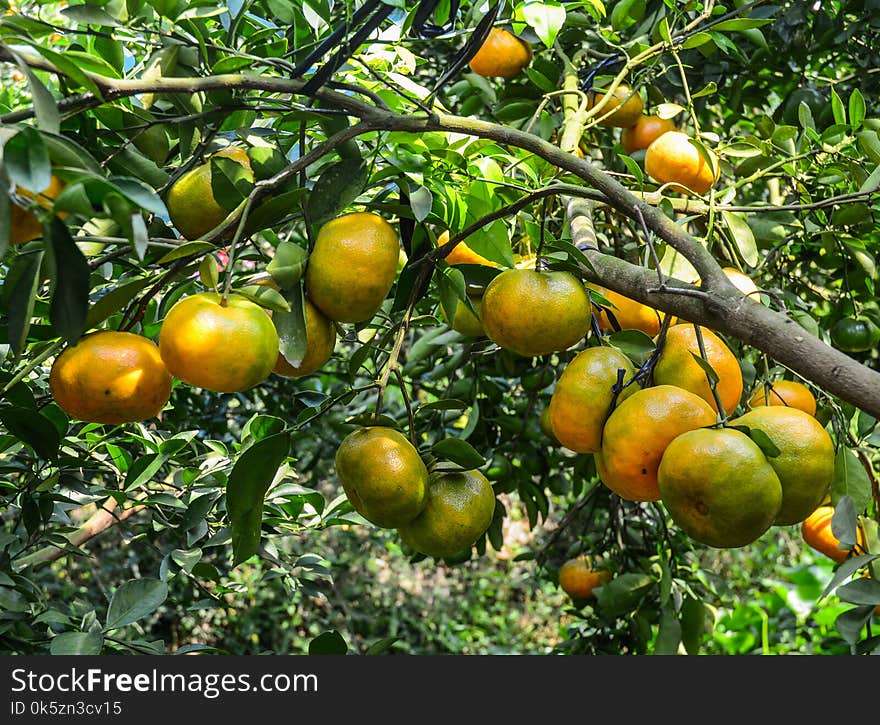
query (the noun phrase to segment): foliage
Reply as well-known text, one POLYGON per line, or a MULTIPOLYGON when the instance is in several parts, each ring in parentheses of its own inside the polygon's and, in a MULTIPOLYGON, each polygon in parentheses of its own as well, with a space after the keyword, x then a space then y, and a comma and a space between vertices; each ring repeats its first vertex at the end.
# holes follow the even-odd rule
MULTIPOLYGON (((426 24, 415 1, 384 3, 380 39, 371 37, 337 68, 309 55, 361 2, 241 0, 225 5, 170 0, 72 3, 24 2, 0 17, 0 136, 3 142, 0 209, 0 650, 13 653, 255 651, 303 652, 320 633, 337 630, 354 652, 492 652, 629 653, 877 652, 871 618, 880 583, 858 575, 876 565, 870 553, 835 568, 802 550, 795 528, 774 528, 746 549, 719 552, 697 545, 671 524, 662 505, 623 502, 599 483, 591 455, 576 455, 550 442, 538 423, 559 374, 578 349, 527 359, 449 329, 440 312, 468 302, 468 285, 484 286, 501 270, 428 258, 442 232, 470 229, 468 246, 502 268, 539 256, 551 267, 589 276, 590 261, 573 238, 562 193, 595 194, 570 167, 574 154, 540 155, 473 130, 481 118, 559 145, 570 127, 588 160, 688 229, 721 264, 745 269, 761 290, 761 301, 828 343, 839 319, 855 315, 880 323, 876 290, 880 175, 880 77, 877 73, 878 5, 874 0, 846 0, 814 6, 799 2, 511 1, 497 4, 497 19, 532 44, 534 58, 522 74, 506 82, 473 74, 461 62, 496 16, 486 1, 463 2, 455 19, 444 2, 426 24), (243 393, 217 394, 176 382, 169 405, 157 419, 113 426, 70 420, 47 389, 50 364, 62 348, 93 328, 131 330, 156 340, 168 309, 185 294, 231 288, 282 316, 302 287, 303 261, 323 221, 349 210, 370 210, 396 221, 403 249, 396 282, 380 313, 365 323, 339 325, 336 351, 320 372, 296 380, 275 376, 243 393), (435 561, 403 550, 393 533, 372 531, 343 495, 332 466, 337 446, 354 426, 378 420, 413 435, 431 465, 454 463, 486 472, 498 499, 495 520, 464 563, 435 561), (675 192, 661 192, 643 170, 644 152, 624 153, 618 131, 577 116, 578 103, 559 88, 611 84, 626 60, 626 82, 645 96, 646 111, 673 119, 720 159, 721 183, 687 209, 675 192), (228 158, 211 160, 212 192, 228 219, 195 241, 178 238, 164 203, 173 181, 229 143, 246 147, 255 179, 228 158), (570 607, 553 585, 559 564, 584 551, 607 562, 617 576, 585 607, 570 607), (10 203, 17 187, 42 190, 54 172, 66 185, 42 219, 43 239, 9 247, 10 203), (410 127, 430 110, 461 117, 460 130, 410 127), (521 516, 531 533, 510 546, 510 522, 521 516), (303 85, 320 76, 331 69, 320 92, 303 85), (90 537, 85 521, 111 531, 90 537)), ((880 427, 866 411, 815 384, 819 418, 835 436, 837 466, 831 493, 841 532, 865 526, 868 552, 880 553, 877 530, 880 427)), ((620 259, 690 282, 698 273, 671 245, 610 205, 599 204, 594 219, 597 244, 620 259)), ((749 394, 760 381, 794 373, 757 348, 730 337, 749 394)), ((641 366, 653 358, 654 340, 618 332, 605 338, 641 366)), ((877 346, 849 353, 868 370, 880 370, 877 346)), ((303 319, 283 318, 290 340, 301 338, 303 319)), ((339 646, 332 634, 314 648, 339 646)))

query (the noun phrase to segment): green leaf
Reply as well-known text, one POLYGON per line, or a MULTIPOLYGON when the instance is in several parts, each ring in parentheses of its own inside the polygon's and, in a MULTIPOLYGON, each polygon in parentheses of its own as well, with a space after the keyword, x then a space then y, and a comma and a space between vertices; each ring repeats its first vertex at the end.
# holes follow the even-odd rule
POLYGON ((681 617, 682 641, 687 653, 691 655, 698 654, 703 637, 707 630, 709 622, 709 611, 702 601, 687 594, 683 600, 680 613, 681 617))
POLYGON ((226 492, 226 507, 232 531, 233 557, 233 567, 257 553, 259 547, 264 497, 279 468, 289 452, 290 440, 286 434, 277 434, 261 439, 243 452, 234 465, 229 477, 226 492))
POLYGON ((617 617, 634 611, 650 589, 656 585, 656 581, 646 574, 628 572, 615 577, 609 582, 596 591, 597 597, 597 604, 604 615, 610 617, 617 617))
POLYGON ((50 159, 47 147, 43 140, 42 135, 34 127, 24 126, 3 144, 3 161, 7 174, 12 182, 36 194, 47 188, 51 182, 52 173, 50 159))
POLYGON ((732 212, 722 211, 722 217, 730 233, 745 264, 751 267, 757 266, 760 260, 754 235, 751 228, 745 219, 739 214, 732 212))
POLYGON ((664 15, 661 19, 658 26, 658 29, 661 39, 667 43, 671 43, 671 35, 667 16, 664 15))
POLYGON ((101 90, 82 68, 79 62, 68 54, 58 52, 34 42, 29 43, 32 48, 60 70, 68 79, 74 87, 81 86, 85 91, 93 93, 98 99, 103 99, 101 90))
POLYGON ((102 632, 64 632, 53 638, 50 644, 50 654, 55 655, 99 655, 103 649, 104 638, 102 632))
POLYGON ((306 206, 310 223, 317 228, 336 216, 356 200, 364 190, 369 179, 369 171, 365 162, 359 158, 346 158, 332 164, 323 170, 308 195, 306 206))
POLYGON ((52 257, 54 275, 49 315, 53 328, 68 342, 72 343, 79 339, 85 330, 89 307, 90 273, 88 262, 81 250, 74 242, 64 222, 56 217, 49 224, 44 226, 44 235, 49 241, 49 247, 52 257))
POLYGON ((858 605, 880 605, 880 582, 866 577, 860 577, 837 588, 836 595, 843 601, 858 605))
POLYGON ((169 456, 160 453, 141 456, 135 459, 130 466, 126 474, 123 490, 127 491, 142 486, 151 480, 169 458, 169 456))
POLYGON ((526 4, 521 7, 521 12, 524 19, 535 31, 538 37, 547 48, 552 48, 556 38, 566 19, 566 10, 560 3, 551 1, 535 2, 526 4))
POLYGON ((712 384, 717 384, 719 380, 717 373, 708 361, 702 358, 703 357, 699 354, 691 352, 692 357, 705 373, 711 385, 712 384))
POLYGON ((253 188, 254 179, 252 173, 236 160, 223 156, 213 155, 210 160, 211 185, 212 193, 219 206, 227 212, 231 212, 238 207, 253 188))
POLYGON ((410 207, 417 222, 422 222, 430 213, 432 209, 433 199, 432 193, 425 186, 419 186, 409 194, 410 207))
POLYGON ((861 511, 865 509, 871 500, 871 484, 867 473, 856 455, 848 448, 841 446, 838 450, 835 457, 835 469, 831 487, 832 504, 837 506, 844 496, 849 496, 856 511, 861 511))
POLYGON ((235 288, 234 292, 247 298, 259 305, 274 312, 289 312, 290 306, 284 295, 280 292, 270 287, 263 285, 249 285, 244 287, 235 288))
POLYGON ((831 91, 831 104, 833 116, 836 125, 837 124, 842 125, 847 123, 846 116, 846 111, 843 103, 839 96, 832 86, 831 91))
POLYGON ((40 251, 35 253, 21 254, 16 256, 2 287, 3 303, 8 315, 9 343, 14 355, 19 356, 25 347, 32 320, 35 302, 40 280, 39 273, 44 253, 40 251))
POLYGON ((200 263, 198 272, 200 280, 204 286, 216 292, 218 291, 219 277, 219 272, 217 259, 211 254, 207 254, 200 263))
MULTIPOLYGON (((707 43, 712 42, 712 37, 709 33, 703 32, 698 32, 688 37, 683 43, 681 47, 685 50, 699 47, 707 43)), ((713 81, 711 85, 715 85, 713 81)))
POLYGON ((20 407, 8 407, 0 409, 0 420, 9 432, 18 439, 32 448, 41 459, 56 459, 61 442, 61 436, 52 422, 47 418, 36 411, 20 407))
POLYGON ((858 524, 857 515, 851 496, 843 496, 835 505, 831 523, 832 534, 838 539, 842 548, 852 549, 857 544, 857 528, 858 524))
POLYGON ((164 582, 153 578, 142 578, 128 581, 117 588, 113 594, 107 612, 106 623, 104 628, 105 632, 129 625, 151 614, 163 604, 168 594, 168 587, 164 582))
POLYGON ((272 258, 266 267, 266 272, 271 275, 274 282, 283 290, 291 289, 299 282, 303 274, 308 256, 307 250, 298 244, 288 241, 282 241, 276 248, 272 258))
POLYGON ((864 98, 857 87, 852 92, 849 98, 848 106, 851 128, 856 131, 861 125, 865 117, 866 109, 866 104, 864 98))
POLYGON ((855 572, 861 569, 870 563, 880 558, 880 554, 864 554, 850 557, 837 567, 832 578, 826 586, 819 598, 819 601, 826 598, 840 583, 851 578, 855 572))
POLYGON ((290 307, 289 311, 276 314, 273 319, 279 338, 279 351, 288 363, 297 368, 307 353, 307 343, 304 296, 302 286, 298 285, 286 291, 284 296, 290 307))
POLYGON ((718 32, 733 31, 738 31, 761 27, 774 21, 770 18, 763 19, 745 18, 739 18, 720 22, 712 27, 713 30, 718 32))
MULTIPOLYGON (((651 337, 639 330, 631 329, 611 333, 607 339, 610 344, 622 352, 639 367, 646 362, 655 349, 655 344, 651 337)), ((611 309, 612 315, 615 310, 611 309)))
POLYGON ((27 78, 33 101, 37 126, 43 131, 56 134, 60 132, 60 114, 56 101, 48 89, 20 57, 12 53, 20 68, 27 78))
POLYGON ((432 448, 434 455, 441 459, 448 460, 467 470, 479 468, 485 464, 485 459, 470 443, 458 438, 446 438, 435 444, 432 448))
POLYGON ((309 655, 345 655, 348 650, 348 646, 344 639, 338 631, 334 630, 330 630, 319 635, 310 642, 308 651, 309 655))
POLYGON ((681 643, 682 627, 674 611, 671 607, 665 607, 661 613, 655 645, 655 654, 662 655, 676 654, 681 643))
POLYGON ((378 640, 369 646, 364 655, 379 655, 389 650, 395 644, 399 641, 400 637, 391 637, 378 640))
POLYGON ((82 4, 65 7, 60 12, 75 23, 86 25, 94 25, 106 27, 117 27, 121 24, 115 18, 99 8, 88 4, 82 4))
POLYGON ((840 614, 835 621, 835 626, 841 636, 848 644, 853 645, 860 640, 862 630, 867 621, 870 619, 873 613, 873 606, 857 606, 840 614))
POLYGON ((163 265, 181 258, 198 255, 202 252, 209 251, 215 249, 216 245, 208 242, 200 241, 192 241, 184 243, 162 256, 156 264, 163 265))
POLYGON ((447 320, 454 320, 455 312, 459 303, 468 304, 467 295, 467 285, 463 274, 460 270, 450 266, 439 269, 436 277, 441 304, 447 320))

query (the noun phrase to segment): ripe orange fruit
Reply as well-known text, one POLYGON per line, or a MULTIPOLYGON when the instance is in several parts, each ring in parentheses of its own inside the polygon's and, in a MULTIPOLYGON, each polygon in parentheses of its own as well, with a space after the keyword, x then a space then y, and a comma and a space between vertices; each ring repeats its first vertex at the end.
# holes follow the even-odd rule
POLYGON ((166 369, 156 345, 146 337, 127 332, 104 330, 85 335, 77 343, 66 348, 54 361, 49 376, 50 391, 54 400, 68 415, 81 421, 114 424, 144 420, 157 416, 169 399, 172 386, 172 377, 166 369))
POLYGON ((489 481, 479 470, 435 472, 431 476, 423 510, 412 520, 398 526, 398 531, 404 544, 425 555, 437 558, 448 557, 472 546, 491 524, 495 508, 495 496, 489 481))
MULTIPOLYGON (((628 128, 637 122, 643 111, 643 102, 640 94, 624 84, 619 84, 612 94, 612 98, 598 113, 598 125, 603 126, 628 128)), ((589 109, 595 108, 605 97, 605 93, 598 91, 590 91, 588 101, 589 109)))
POLYGON ((645 157, 645 170, 652 179, 661 184, 672 184, 671 188, 682 193, 704 194, 720 179, 720 169, 717 157, 711 150, 707 149, 711 165, 707 161, 697 147, 691 143, 687 134, 679 131, 671 131, 661 135, 648 146, 645 157))
POLYGON ((461 300, 457 300, 452 322, 451 326, 442 304, 440 307, 441 315, 448 325, 458 332, 468 337, 482 337, 486 334, 479 316, 482 304, 482 296, 474 295, 469 295, 469 299, 477 314, 476 316, 461 300))
MULTIPOLYGON (((679 324, 668 329, 664 346, 657 360, 653 374, 654 383, 676 385, 700 396, 716 410, 716 405, 705 370, 694 360, 693 355, 701 356, 694 326, 690 324, 679 324)), ((736 358, 720 337, 706 327, 700 327, 708 361, 719 379, 715 387, 726 413, 730 414, 738 407, 743 389, 743 383, 741 369, 736 358)))
POLYGON ((566 560, 560 568, 558 575, 558 581, 561 588, 574 600, 592 598, 594 589, 600 587, 612 579, 611 572, 607 570, 593 570, 590 559, 584 556, 566 560))
POLYGON ((221 295, 207 292, 190 295, 176 302, 163 321, 160 333, 159 348, 166 367, 174 376, 191 385, 218 392, 235 392, 247 390, 265 380, 271 373, 278 357, 279 341, 274 325, 264 309, 241 295, 231 294, 223 307, 221 295))
POLYGON ((622 498, 634 501, 654 501, 660 498, 657 473, 661 458, 668 445, 682 433, 714 424, 717 416, 706 401, 689 391, 670 385, 657 385, 638 390, 618 405, 608 418, 603 430, 602 447, 595 457, 598 472, 603 483, 622 498))
MULTIPOLYGON (((613 291, 600 286, 591 284, 587 287, 594 290, 614 305, 610 310, 621 330, 632 329, 637 329, 652 337, 658 335, 661 325, 661 315, 656 309, 638 302, 613 291)), ((615 331, 615 329, 608 314, 605 309, 599 309, 597 316, 597 321, 601 330, 615 331)))
POLYGON ((782 487, 776 473, 758 445, 742 432, 729 428, 688 431, 675 438, 666 449, 658 467, 658 486, 662 501, 675 523, 691 538, 714 548, 736 548, 749 544, 765 533, 773 523, 779 511, 783 495, 782 487))
MULTIPOLYGON (((13 202, 11 209, 9 236, 9 244, 14 246, 40 238, 42 234, 42 227, 40 221, 33 211, 19 206, 13 202)), ((19 186, 16 187, 16 194, 35 202, 44 209, 50 209, 56 197, 60 194, 64 187, 64 182, 58 177, 52 174, 49 186, 36 194, 19 186)), ((67 214, 63 212, 58 215, 62 219, 67 214)))
POLYGON ((621 134, 621 143, 625 151, 629 154, 645 149, 655 140, 664 133, 677 130, 672 120, 661 118, 655 115, 641 115, 633 125, 623 130, 621 134))
POLYGON ((302 377, 318 370, 328 361, 334 350, 336 342, 336 328, 334 322, 325 317, 309 300, 305 299, 304 313, 306 336, 306 349, 302 360, 290 362, 279 351, 273 372, 285 377, 302 377))
MULTIPOLYGON (((208 161, 189 170, 176 180, 169 189, 166 198, 166 205, 172 222, 182 236, 188 240, 196 240, 219 225, 230 213, 215 200, 212 188, 211 163, 208 161)), ((246 150, 240 147, 229 147, 217 152, 213 156, 230 158, 245 168, 249 175, 253 178, 252 168, 246 150)))
POLYGON ((779 525, 791 525, 803 521, 823 500, 830 488, 835 468, 835 453, 833 441, 823 426, 811 415, 799 409, 780 406, 763 406, 754 409, 730 422, 732 426, 745 426, 762 431, 781 452, 778 456, 767 458, 782 484, 783 496, 782 504, 774 524, 779 525))
POLYGON ((532 50, 529 44, 503 28, 493 27, 486 40, 469 62, 469 67, 474 73, 486 77, 493 77, 512 78, 518 75, 528 66, 532 59, 532 50))
POLYGON ((355 430, 347 435, 337 450, 335 461, 338 477, 351 504, 362 516, 379 527, 394 528, 410 522, 425 509, 429 475, 427 469, 417 450, 408 439, 395 429, 381 426, 368 426, 355 430))
POLYGON ((309 256, 305 279, 305 289, 310 300, 331 320, 347 323, 356 323, 371 319, 379 309, 389 293, 397 273, 400 250, 400 242, 396 230, 382 217, 372 212, 356 212, 343 215, 324 224, 318 233, 313 250, 309 256))
POLYGON ((591 317, 589 296, 582 282, 571 273, 563 271, 542 272, 528 269, 508 269, 496 276, 485 289, 481 309, 482 322, 487 336, 498 345, 526 357, 540 356, 569 348, 585 336, 589 328, 591 317))
MULTIPOLYGON (((465 242, 461 240, 444 259, 449 265, 466 264, 474 264, 495 267, 501 266, 476 252, 465 242)), ((450 238, 450 232, 444 231, 438 238, 437 242, 438 246, 442 246, 448 242, 450 238)))
MULTIPOLYGON (((557 382, 548 407, 550 421, 554 434, 562 445, 577 453, 596 453, 601 449, 602 433, 613 397, 612 389, 617 384, 619 371, 623 370, 623 383, 629 382, 634 374, 633 365, 626 356, 614 347, 590 347, 579 353, 567 364, 557 382)), ((638 385, 630 384, 622 389, 617 399, 618 404, 639 390, 638 385)))
POLYGON ((768 384, 766 390, 764 385, 758 386, 749 401, 749 408, 755 408, 767 405, 776 406, 785 406, 801 410, 814 417, 816 410, 816 402, 815 398, 808 388, 798 381, 784 380, 779 380, 768 384))
MULTIPOLYGON (((850 549, 840 549, 840 540, 832 533, 831 522, 834 512, 834 507, 830 505, 823 505, 818 507, 802 522, 801 529, 803 540, 813 549, 827 556, 839 564, 849 557, 850 549)), ((856 533, 859 548, 864 548, 864 532, 859 525, 856 533)))

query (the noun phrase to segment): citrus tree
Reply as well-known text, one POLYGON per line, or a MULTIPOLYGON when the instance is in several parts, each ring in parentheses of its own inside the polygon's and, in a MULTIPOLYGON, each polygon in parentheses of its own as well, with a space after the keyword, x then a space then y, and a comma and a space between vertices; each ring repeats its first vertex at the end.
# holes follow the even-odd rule
MULTIPOLYGON (((333 587, 335 570, 320 542, 366 529, 383 531, 414 567, 486 566, 505 545, 506 521, 520 510, 535 533, 516 553, 537 580, 557 583, 570 598, 570 625, 556 652, 697 652, 719 647, 718 631, 751 627, 744 609, 721 621, 718 604, 736 583, 749 591, 747 557, 816 556, 829 576, 811 579, 812 612, 833 605, 833 651, 876 652, 880 417, 880 310, 876 294, 880 184, 878 4, 872 0, 826 3, 477 0, 239 0, 225 5, 171 0, 5 3, 0 25, 2 167, 0 207, 1 641, 13 653, 184 652, 204 648, 208 637, 172 647, 155 621, 226 607, 249 589, 315 594, 333 587), (90 572, 75 598, 64 595, 69 572, 90 572), (115 540, 126 564, 96 543, 115 540)), ((311 651, 345 651, 337 634, 314 639, 311 651)))

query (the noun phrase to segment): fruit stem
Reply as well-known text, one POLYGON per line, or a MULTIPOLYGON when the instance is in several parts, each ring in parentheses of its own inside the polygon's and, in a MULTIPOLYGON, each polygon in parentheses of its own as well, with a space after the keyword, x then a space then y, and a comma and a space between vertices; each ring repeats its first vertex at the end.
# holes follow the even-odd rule
MULTIPOLYGON (((706 376, 716 405, 717 413, 717 422, 724 426, 726 422, 726 411, 722 404, 717 388, 716 382, 712 377, 707 374, 706 376)), ((697 340, 701 357, 711 367, 706 352, 701 330, 699 325, 694 324, 695 335, 697 340)))
POLYGON ((228 303, 228 298, 232 287, 233 271, 234 264, 236 260, 236 254, 239 243, 243 235, 244 228, 247 221, 253 200, 253 196, 248 196, 241 206, 241 213, 238 220, 238 224, 232 240, 229 246, 228 259, 225 271, 224 287, 220 303, 221 307, 226 307, 228 303))

